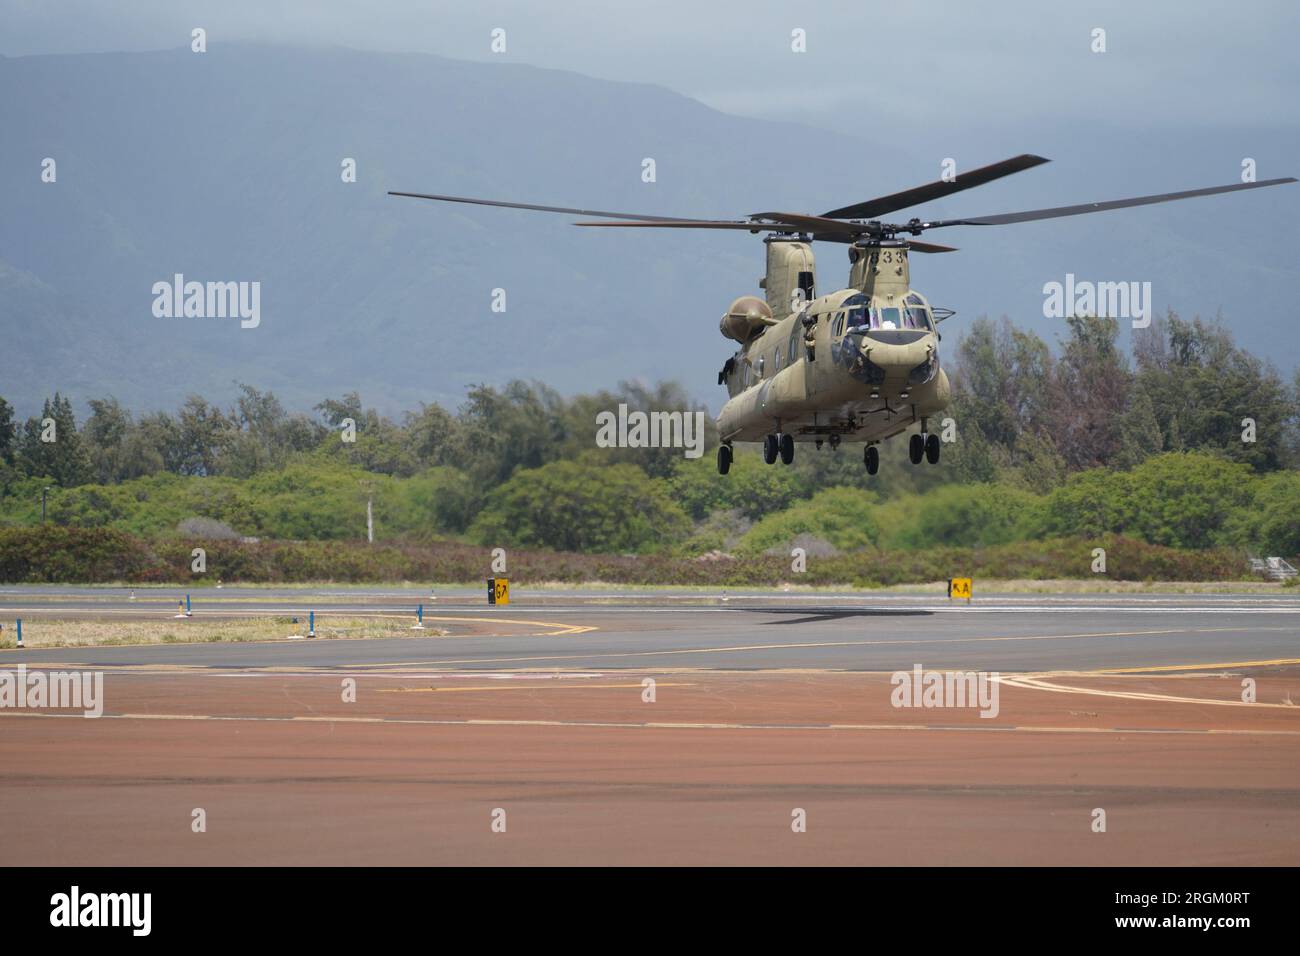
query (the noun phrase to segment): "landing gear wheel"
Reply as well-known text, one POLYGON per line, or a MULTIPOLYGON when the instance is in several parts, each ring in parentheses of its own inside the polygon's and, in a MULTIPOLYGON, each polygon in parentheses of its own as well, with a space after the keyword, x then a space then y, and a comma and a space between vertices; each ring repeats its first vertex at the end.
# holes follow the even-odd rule
POLYGON ((732 450, 730 446, 723 444, 718 446, 717 461, 717 465, 719 474, 724 475, 728 474, 733 458, 732 450))
POLYGON ((765 437, 763 445, 763 457, 766 464, 773 464, 776 460, 778 453, 778 443, 776 435, 769 435, 765 437))
POLYGON ((792 435, 788 434, 780 434, 778 438, 779 451, 782 462, 787 465, 793 463, 794 453, 794 441, 792 435))
POLYGON ((878 472, 879 466, 879 452, 877 447, 873 445, 867 445, 864 450, 864 463, 866 470, 869 475, 874 475, 878 472))
POLYGON ((930 464, 936 464, 939 462, 941 449, 939 435, 931 434, 925 439, 925 452, 927 460, 930 464))
POLYGON ((910 439, 909 446, 909 458, 912 464, 919 464, 924 456, 926 443, 925 436, 918 434, 913 434, 910 439))

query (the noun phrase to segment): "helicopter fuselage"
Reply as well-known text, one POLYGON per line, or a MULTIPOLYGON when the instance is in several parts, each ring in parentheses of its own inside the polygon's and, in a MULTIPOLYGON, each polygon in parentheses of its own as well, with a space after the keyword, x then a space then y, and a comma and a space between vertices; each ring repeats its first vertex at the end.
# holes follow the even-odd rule
POLYGON ((951 389, 939 361, 939 338, 933 313, 925 297, 909 287, 908 250, 905 240, 851 246, 851 287, 805 301, 800 294, 811 287, 812 264, 810 251, 790 246, 769 253, 766 302, 752 296, 736 300, 723 320, 723 334, 744 340, 718 377, 730 393, 718 419, 719 436, 723 443, 761 441, 771 434, 789 434, 795 441, 880 442, 946 409, 951 389), (793 276, 781 274, 792 258, 800 268, 793 276))

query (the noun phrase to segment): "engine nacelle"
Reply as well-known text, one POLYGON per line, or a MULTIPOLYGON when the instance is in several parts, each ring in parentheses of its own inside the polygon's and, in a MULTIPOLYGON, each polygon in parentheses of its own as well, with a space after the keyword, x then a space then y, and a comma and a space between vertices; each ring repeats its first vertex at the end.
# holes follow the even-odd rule
POLYGON ((720 322, 720 331, 726 337, 743 344, 751 340, 765 327, 775 323, 770 307, 764 300, 755 296, 742 296, 733 301, 720 322))

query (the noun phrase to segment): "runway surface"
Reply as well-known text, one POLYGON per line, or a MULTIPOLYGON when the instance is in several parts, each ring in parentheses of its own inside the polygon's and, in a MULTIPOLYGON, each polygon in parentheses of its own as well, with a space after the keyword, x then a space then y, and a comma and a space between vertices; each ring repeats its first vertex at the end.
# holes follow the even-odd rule
MULTIPOLYGON (((426 621, 450 632, 443 637, 319 641, 26 650, 24 659, 33 662, 69 662, 106 667, 134 664, 184 664, 209 667, 297 666, 314 668, 417 664, 464 669, 683 667, 738 669, 811 668, 857 670, 893 670, 914 665, 1005 671, 1087 669, 1300 658, 1300 597, 1154 596, 986 596, 967 604, 936 597, 837 594, 789 595, 738 592, 726 597, 688 593, 662 595, 562 592, 521 595, 507 607, 488 607, 483 597, 454 592, 429 602, 427 592, 316 592, 227 589, 197 594, 191 604, 198 619, 316 614, 323 623, 328 616, 407 615, 414 624, 416 604, 423 603, 426 621)), ((0 590, 0 620, 23 616, 30 641, 44 617, 168 620, 175 613, 177 593, 138 592, 71 589, 39 591, 0 590)))
MULTIPOLYGON (((509 607, 492 607, 475 591, 408 589, 228 589, 191 592, 195 620, 301 616, 413 619, 417 602, 444 636, 0 650, 0 671, 47 668, 104 673, 104 717, 93 721, 70 711, 0 709, 0 784, 19 811, 0 816, 4 862, 114 865, 154 863, 595 864, 1297 864, 1300 856, 1300 598, 1271 595, 980 595, 968 606, 934 596, 759 592, 517 591, 509 607), (996 687, 997 709, 895 707, 893 673, 915 667, 983 672, 996 687), (201 808, 207 830, 192 828, 201 808)), ((21 616, 32 639, 52 620, 171 620, 180 591, 162 590, 0 588, 0 622, 21 616)))

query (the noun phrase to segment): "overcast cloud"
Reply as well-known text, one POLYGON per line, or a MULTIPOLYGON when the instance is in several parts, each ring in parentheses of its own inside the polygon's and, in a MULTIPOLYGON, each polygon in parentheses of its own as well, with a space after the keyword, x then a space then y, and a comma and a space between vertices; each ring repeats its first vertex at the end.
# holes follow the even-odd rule
POLYGON ((1051 3, 1040 0, 1003 0, 995 4, 911 0, 889 3, 837 0, 800 4, 770 0, 663 0, 634 4, 592 0, 458 3, 424 0, 286 2, 282 0, 118 0, 0 0, 0 53, 11 56, 36 53, 155 49, 185 45, 191 27, 204 26, 212 38, 352 46, 365 49, 421 51, 462 59, 490 60, 490 29, 505 28, 510 60, 605 78, 662 85, 730 112, 828 125, 850 124, 858 111, 894 118, 902 135, 918 136, 933 128, 955 131, 990 122, 1006 128, 1078 122, 1084 136, 1090 121, 1116 127, 1200 124, 1212 128, 1295 125, 1300 118, 1295 43, 1300 33, 1300 3, 1281 1, 1231 4, 1178 0, 1051 3), (1107 53, 1090 52, 1091 32, 1106 29, 1107 53), (791 30, 807 32, 807 53, 791 53, 791 30))

